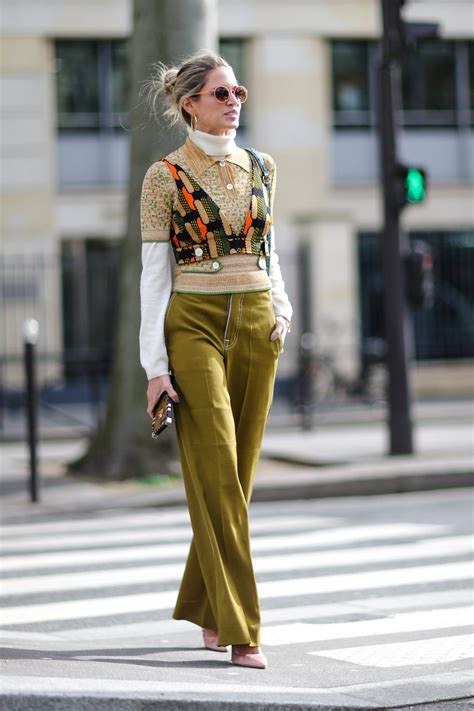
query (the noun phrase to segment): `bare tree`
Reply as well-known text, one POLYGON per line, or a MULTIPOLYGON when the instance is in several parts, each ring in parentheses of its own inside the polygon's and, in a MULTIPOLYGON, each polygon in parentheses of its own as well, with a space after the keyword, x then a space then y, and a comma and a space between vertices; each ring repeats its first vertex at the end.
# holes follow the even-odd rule
POLYGON ((129 56, 130 89, 129 94, 130 118, 130 172, 127 233, 121 246, 119 289, 119 313, 105 422, 93 439, 85 456, 69 466, 71 471, 100 478, 117 480, 167 469, 169 462, 176 457, 174 439, 171 434, 164 432, 158 441, 152 440, 150 419, 146 413, 146 376, 139 362, 138 332, 140 319, 139 308, 139 280, 141 269, 140 213, 139 209, 142 180, 149 165, 178 146, 183 139, 178 129, 172 130, 149 119, 148 109, 141 94, 142 82, 149 76, 152 64, 162 60, 167 65, 175 63, 187 55, 204 47, 215 50, 217 41, 217 11, 216 0, 134 0, 133 34, 130 41, 129 56))

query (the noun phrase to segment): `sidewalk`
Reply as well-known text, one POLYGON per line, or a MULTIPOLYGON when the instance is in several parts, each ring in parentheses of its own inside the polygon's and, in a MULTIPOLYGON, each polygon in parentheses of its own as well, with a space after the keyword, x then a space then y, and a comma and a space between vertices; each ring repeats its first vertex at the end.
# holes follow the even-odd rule
MULTIPOLYGON (((294 426, 281 428, 282 416, 275 413, 265 434, 253 495, 253 501, 262 501, 381 494, 469 486, 473 481, 473 432, 470 403, 453 403, 420 408, 414 434, 416 455, 387 457, 387 427, 380 417, 375 419, 373 410, 360 414, 346 409, 319 414, 317 428, 310 431, 303 431, 294 426)), ((168 477, 120 482, 105 483, 85 481, 65 474, 65 463, 78 457, 87 446, 87 438, 65 439, 44 439, 39 446, 39 467, 41 479, 40 501, 32 508, 27 495, 28 455, 25 444, 17 441, 0 444, 2 464, 1 490, 5 513, 10 517, 31 512, 44 513, 56 511, 98 510, 120 506, 167 506, 185 503, 185 492, 180 478, 168 477)))

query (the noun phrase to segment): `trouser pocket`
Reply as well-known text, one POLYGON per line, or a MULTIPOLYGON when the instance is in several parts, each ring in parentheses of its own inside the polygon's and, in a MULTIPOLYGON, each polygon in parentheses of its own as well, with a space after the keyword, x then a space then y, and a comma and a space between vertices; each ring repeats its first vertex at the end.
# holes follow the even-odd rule
POLYGON ((174 300, 176 296, 176 292, 172 292, 169 299, 166 309, 164 319, 164 323, 163 327, 164 329, 164 333, 165 345, 168 345, 168 336, 167 331, 168 319, 171 307, 174 300))

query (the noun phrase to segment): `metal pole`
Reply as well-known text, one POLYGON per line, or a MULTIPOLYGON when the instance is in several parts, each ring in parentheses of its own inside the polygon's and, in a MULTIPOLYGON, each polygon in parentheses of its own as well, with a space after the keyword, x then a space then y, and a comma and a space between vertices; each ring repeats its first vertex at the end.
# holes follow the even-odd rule
POLYGON ((407 250, 407 239, 400 229, 400 208, 394 193, 397 158, 396 143, 396 119, 399 115, 401 99, 399 58, 393 56, 391 42, 398 23, 401 3, 393 0, 382 0, 383 22, 383 39, 379 70, 379 103, 378 107, 381 167, 383 180, 384 226, 382 238, 382 257, 384 281, 385 334, 387 343, 387 364, 389 376, 389 386, 388 390, 390 450, 390 455, 413 454, 413 448, 409 371, 410 343, 412 339, 411 326, 405 296, 402 257, 407 250))
POLYGON ((101 421, 100 382, 100 365, 98 349, 88 350, 87 361, 87 375, 91 407, 93 419, 95 424, 96 430, 100 429, 101 421))
POLYGON ((312 333, 312 317, 313 299, 311 279, 311 247, 306 235, 298 250, 299 282, 299 308, 301 328, 299 355, 298 391, 297 395, 301 418, 301 426, 303 430, 311 430, 314 425, 313 409, 314 405, 314 371, 313 364, 315 348, 315 338, 312 333))
POLYGON ((301 413, 301 425, 303 430, 308 431, 314 428, 314 415, 313 411, 315 404, 315 370, 314 363, 316 355, 316 336, 311 332, 306 332, 301 335, 300 344, 300 363, 299 402, 301 413))
POLYGON ((29 488, 31 501, 36 503, 39 499, 38 486, 37 447, 38 435, 37 419, 38 399, 36 377, 36 355, 35 350, 38 334, 38 322, 33 319, 29 319, 24 322, 23 328, 24 342, 24 353, 26 384, 26 399, 27 431, 30 459, 30 469, 29 488))

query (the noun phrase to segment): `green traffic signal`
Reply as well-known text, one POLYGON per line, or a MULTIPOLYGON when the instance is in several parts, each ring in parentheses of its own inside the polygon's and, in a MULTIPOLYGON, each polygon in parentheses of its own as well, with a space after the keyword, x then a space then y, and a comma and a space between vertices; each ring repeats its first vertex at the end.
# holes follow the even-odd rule
POLYGON ((406 173, 405 182, 406 200, 410 203, 419 203, 424 201, 426 196, 426 184, 424 171, 414 168, 408 168, 406 173))

